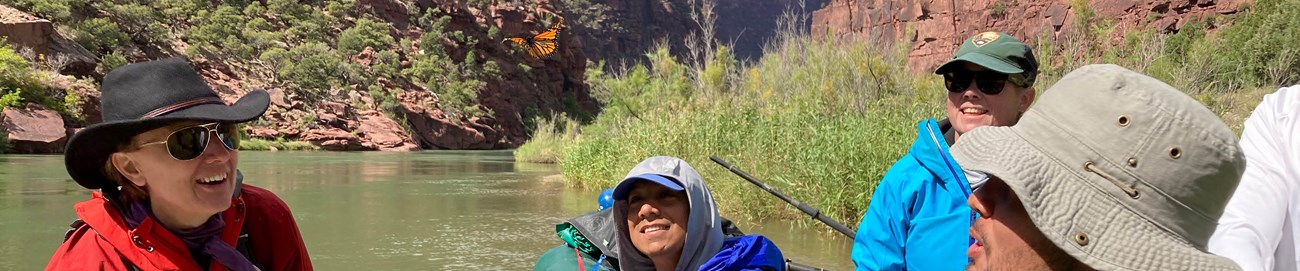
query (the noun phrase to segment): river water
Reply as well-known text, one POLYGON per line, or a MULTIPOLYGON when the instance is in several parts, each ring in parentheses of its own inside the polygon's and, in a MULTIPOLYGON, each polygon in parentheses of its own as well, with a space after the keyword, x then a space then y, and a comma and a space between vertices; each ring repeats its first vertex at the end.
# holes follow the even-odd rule
MULTIPOLYGON (((554 165, 513 162, 509 151, 431 151, 406 153, 364 152, 240 152, 240 168, 249 184, 260 186, 277 193, 293 210, 316 270, 530 270, 539 254, 561 243, 554 233, 554 224, 596 209, 597 191, 566 187, 553 176, 560 170, 554 165)), ((89 192, 71 180, 64 169, 62 156, 0 155, 0 270, 38 270, 44 267, 74 217, 72 204, 89 198, 89 192)), ((790 221, 738 222, 745 233, 767 235, 793 261, 839 271, 853 269, 848 257, 852 240, 796 226, 790 221)))

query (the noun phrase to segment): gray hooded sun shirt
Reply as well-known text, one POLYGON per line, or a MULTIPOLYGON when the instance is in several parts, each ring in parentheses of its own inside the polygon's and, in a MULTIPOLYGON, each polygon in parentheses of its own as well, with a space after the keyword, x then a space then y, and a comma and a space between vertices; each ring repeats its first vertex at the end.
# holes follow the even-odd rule
MULTIPOLYGON (((700 174, 683 160, 673 157, 657 156, 646 159, 634 167, 624 179, 648 173, 652 173, 675 179, 684 189, 688 197, 689 209, 689 220, 686 226, 686 236, 681 256, 675 269, 681 271, 696 270, 721 250, 725 238, 721 226, 721 219, 717 212, 716 204, 704 183, 700 174)), ((618 245, 621 252, 618 257, 621 269, 627 271, 654 270, 653 263, 648 257, 638 251, 629 239, 629 230, 627 226, 618 226, 618 245)), ((625 225, 628 215, 628 203, 626 198, 615 202, 614 207, 616 223, 625 225)))

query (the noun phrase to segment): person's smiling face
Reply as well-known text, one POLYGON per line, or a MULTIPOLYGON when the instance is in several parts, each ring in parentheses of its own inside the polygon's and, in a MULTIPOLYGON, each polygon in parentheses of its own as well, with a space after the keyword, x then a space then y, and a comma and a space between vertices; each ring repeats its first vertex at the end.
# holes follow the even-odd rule
POLYGON ((166 226, 181 229, 196 227, 209 217, 230 207, 235 187, 235 172, 238 160, 238 152, 227 148, 212 134, 207 146, 200 155, 188 160, 178 160, 169 154, 167 144, 151 144, 140 146, 145 143, 164 141, 174 131, 197 125, 202 123, 187 121, 147 131, 136 136, 132 142, 138 147, 132 150, 114 153, 117 168, 130 182, 146 191, 152 208, 166 226))
POLYGON ((647 181, 638 181, 627 195, 628 215, 626 221, 629 232, 629 238, 638 251, 651 258, 669 257, 678 258, 683 250, 686 236, 686 226, 688 222, 690 209, 688 197, 685 191, 676 191, 655 183, 647 181))
MULTIPOLYGON (((1021 114, 1031 105, 1036 92, 1030 88, 1021 88, 1009 82, 1003 83, 1000 92, 996 94, 989 94, 980 90, 976 82, 972 81, 959 92, 948 91, 946 107, 946 113, 958 136, 981 126, 1007 126, 1014 125, 1018 120, 1021 114)), ((962 67, 955 69, 960 73, 977 73, 989 71, 982 66, 968 62, 964 62, 962 67)))

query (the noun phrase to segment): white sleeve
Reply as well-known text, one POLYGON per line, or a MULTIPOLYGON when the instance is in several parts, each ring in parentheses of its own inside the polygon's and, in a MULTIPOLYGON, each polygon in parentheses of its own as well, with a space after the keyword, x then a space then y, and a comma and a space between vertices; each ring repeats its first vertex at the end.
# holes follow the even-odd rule
POLYGON ((1208 245, 1208 250, 1212 253, 1230 258, 1238 263, 1245 270, 1273 270, 1275 251, 1282 240, 1283 225, 1288 218, 1287 211, 1296 194, 1295 176, 1287 176, 1289 156, 1298 155, 1288 153, 1291 149, 1292 126, 1296 113, 1300 90, 1299 86, 1280 89, 1275 93, 1267 95, 1246 121, 1240 143, 1247 162, 1244 174, 1234 195, 1230 200, 1208 245))

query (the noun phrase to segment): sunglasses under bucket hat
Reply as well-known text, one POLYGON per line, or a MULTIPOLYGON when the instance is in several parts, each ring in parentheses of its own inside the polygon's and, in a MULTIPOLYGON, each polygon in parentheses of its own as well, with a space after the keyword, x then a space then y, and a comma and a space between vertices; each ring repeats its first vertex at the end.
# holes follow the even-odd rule
POLYGON ((1245 162, 1234 132, 1214 113, 1188 95, 1156 79, 1113 65, 1088 65, 1068 74, 1043 94, 1016 125, 1005 127, 979 127, 964 135, 952 148, 953 155, 963 169, 1001 178, 1018 196, 1035 226, 1057 246, 1082 263, 1099 270, 1240 270, 1229 258, 1206 253, 1206 245, 1243 173, 1245 162))
MULTIPOLYGON (((77 183, 89 189, 98 189, 111 186, 103 172, 103 168, 110 154, 116 151, 118 146, 127 142, 137 134, 180 121, 191 121, 229 123, 246 122, 260 117, 269 106, 269 95, 261 89, 250 91, 233 104, 227 105, 207 84, 183 57, 130 64, 116 69, 107 74, 102 84, 101 107, 103 122, 86 127, 73 135, 65 149, 65 168, 77 183)), ((207 143, 207 131, 215 128, 200 127, 205 128, 202 143, 207 143)), ((231 147, 226 138, 222 138, 224 145, 231 147)), ((173 157, 182 158, 172 151, 173 157)), ((199 138, 190 138, 197 142, 199 138)), ((174 140, 172 135, 167 140, 174 140)))

